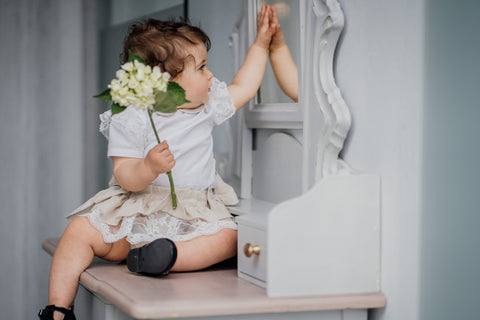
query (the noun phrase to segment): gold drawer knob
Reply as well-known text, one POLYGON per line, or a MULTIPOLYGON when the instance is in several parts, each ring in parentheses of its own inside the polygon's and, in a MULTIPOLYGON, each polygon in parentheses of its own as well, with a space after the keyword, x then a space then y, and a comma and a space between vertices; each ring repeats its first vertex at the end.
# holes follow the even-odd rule
POLYGON ((244 247, 244 252, 247 257, 251 257, 253 254, 258 255, 260 254, 261 248, 260 246, 256 245, 255 246, 250 244, 251 243, 246 243, 244 247))

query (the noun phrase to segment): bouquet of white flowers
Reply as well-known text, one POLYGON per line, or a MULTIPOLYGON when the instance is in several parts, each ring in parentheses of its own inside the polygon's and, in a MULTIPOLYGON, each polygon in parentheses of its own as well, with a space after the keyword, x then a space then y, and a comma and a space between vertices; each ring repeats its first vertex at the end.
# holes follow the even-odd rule
MULTIPOLYGON (((128 62, 122 65, 120 69, 116 72, 116 78, 113 78, 107 89, 95 97, 101 99, 106 102, 112 102, 111 107, 112 115, 122 112, 128 105, 133 105, 138 109, 147 109, 153 129, 158 143, 161 143, 152 118, 153 112, 158 112, 164 114, 168 114, 176 112, 178 106, 188 102, 185 98, 185 91, 175 82, 169 80, 171 75, 167 72, 162 72, 158 66, 152 67, 146 64, 144 60, 140 56, 132 54, 129 50, 129 57, 128 62)), ((177 205, 175 190, 171 170, 167 174, 169 178, 172 200, 173 209, 176 209, 177 205)))

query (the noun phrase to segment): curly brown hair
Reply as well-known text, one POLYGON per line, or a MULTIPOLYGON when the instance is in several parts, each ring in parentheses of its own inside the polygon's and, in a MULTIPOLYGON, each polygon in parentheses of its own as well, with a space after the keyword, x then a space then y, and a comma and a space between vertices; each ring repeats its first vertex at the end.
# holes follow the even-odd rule
POLYGON ((130 26, 129 30, 124 42, 124 48, 123 53, 119 56, 122 64, 128 61, 129 51, 140 56, 145 60, 146 64, 152 67, 159 66, 162 72, 168 72, 173 78, 183 71, 185 59, 190 56, 186 54, 185 48, 189 46, 195 46, 203 43, 208 51, 211 45, 210 39, 199 27, 193 26, 186 20, 178 20, 162 21, 153 19, 149 19, 144 21, 136 23, 130 26))

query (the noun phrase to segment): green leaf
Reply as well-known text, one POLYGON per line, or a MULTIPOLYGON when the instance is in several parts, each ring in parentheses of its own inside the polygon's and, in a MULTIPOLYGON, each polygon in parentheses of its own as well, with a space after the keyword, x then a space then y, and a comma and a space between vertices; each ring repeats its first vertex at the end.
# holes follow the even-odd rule
POLYGON ((97 98, 98 98, 106 102, 108 102, 112 101, 112 98, 110 93, 110 89, 106 89, 101 93, 95 96, 92 97, 97 98))
POLYGON ((112 115, 119 113, 125 110, 126 108, 127 107, 120 106, 120 105, 116 103, 112 103, 111 107, 111 111, 112 115))
POLYGON ((167 114, 173 113, 177 111, 177 105, 174 100, 167 92, 156 90, 155 95, 155 105, 153 106, 155 111, 167 114))
POLYGON ((134 62, 132 61, 137 60, 142 63, 146 65, 146 62, 145 61, 141 56, 133 54, 129 49, 128 53, 129 52, 128 62, 134 62))
POLYGON ((177 83, 173 81, 169 81, 168 84, 167 91, 174 101, 177 107, 191 101, 185 99, 185 90, 177 83))

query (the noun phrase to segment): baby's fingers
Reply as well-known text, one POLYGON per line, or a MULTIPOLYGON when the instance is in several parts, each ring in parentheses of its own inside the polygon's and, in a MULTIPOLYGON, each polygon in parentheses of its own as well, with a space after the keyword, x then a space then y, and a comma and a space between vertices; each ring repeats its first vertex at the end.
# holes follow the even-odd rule
POLYGON ((270 28, 274 30, 274 32, 277 28, 278 22, 278 17, 277 17, 275 9, 271 6, 269 6, 269 14, 270 28))
POLYGON ((270 18, 273 24, 274 23, 278 23, 278 18, 276 12, 276 11, 273 6, 270 6, 269 8, 269 12, 270 18))
POLYGON ((166 141, 162 141, 162 142, 158 144, 154 147, 158 153, 159 152, 160 152, 164 150, 168 150, 169 148, 169 146, 167 142, 166 141))
POLYGON ((267 31, 269 23, 269 15, 268 10, 269 12, 269 6, 267 5, 263 5, 262 4, 261 9, 257 16, 257 29, 263 31, 263 32, 267 31))

